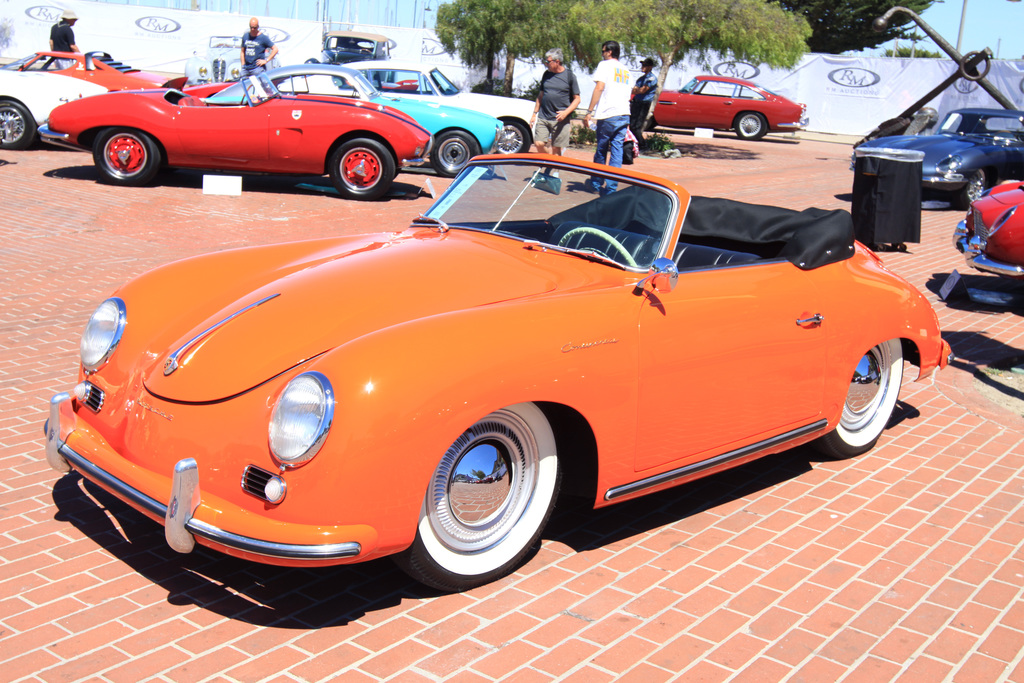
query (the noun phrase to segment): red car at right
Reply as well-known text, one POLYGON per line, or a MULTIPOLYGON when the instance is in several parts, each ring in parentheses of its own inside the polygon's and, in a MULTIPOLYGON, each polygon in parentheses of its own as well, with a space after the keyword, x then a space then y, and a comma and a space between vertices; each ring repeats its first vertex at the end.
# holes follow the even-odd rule
POLYGON ((959 251, 964 254, 968 265, 977 270, 1017 280, 1024 280, 1024 212, 1021 208, 1024 203, 1024 183, 1016 181, 993 187, 987 194, 973 202, 964 220, 960 221, 954 232, 954 244, 959 251))
POLYGON ((795 131, 805 128, 808 123, 805 104, 797 103, 749 81, 730 77, 701 75, 694 78, 678 91, 663 91, 656 102, 650 127, 658 126, 672 128, 709 128, 717 130, 733 130, 740 139, 758 140, 769 132, 795 131))

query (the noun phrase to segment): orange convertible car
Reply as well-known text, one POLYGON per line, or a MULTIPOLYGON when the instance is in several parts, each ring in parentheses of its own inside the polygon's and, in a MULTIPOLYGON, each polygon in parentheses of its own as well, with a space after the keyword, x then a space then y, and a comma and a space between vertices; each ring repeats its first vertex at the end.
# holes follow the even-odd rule
POLYGON ((600 507, 655 491, 814 440, 831 457, 850 457, 872 448, 893 412, 907 360, 925 377, 947 363, 949 354, 928 301, 854 240, 849 213, 811 209, 801 212, 689 196, 683 188, 657 177, 549 156, 477 156, 437 201, 405 231, 240 249, 170 263, 124 285, 96 309, 82 336, 80 384, 52 398, 46 430, 46 458, 59 471, 75 470, 165 526, 168 543, 183 553, 198 543, 235 556, 284 565, 329 565, 393 555, 413 577, 443 590, 462 590, 511 573, 538 539, 562 489, 585 493, 600 507))

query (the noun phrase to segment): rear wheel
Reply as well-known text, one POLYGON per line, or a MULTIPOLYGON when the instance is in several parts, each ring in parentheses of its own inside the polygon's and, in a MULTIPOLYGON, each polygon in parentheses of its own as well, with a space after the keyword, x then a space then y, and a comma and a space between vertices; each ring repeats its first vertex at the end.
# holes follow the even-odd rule
POLYGON ((503 154, 524 153, 528 151, 532 143, 532 137, 528 127, 517 120, 503 120, 503 128, 499 133, 499 141, 497 147, 497 152, 503 154))
POLYGON ((468 163, 472 157, 480 154, 480 147, 472 135, 464 131, 446 131, 436 138, 430 161, 433 168, 440 176, 452 177, 458 174, 468 163))
POLYGON ((734 128, 738 137, 745 140, 757 140, 763 137, 768 131, 768 125, 767 121, 763 115, 757 112, 743 112, 736 117, 734 124, 734 128))
POLYGON ((370 139, 357 138, 341 144, 332 154, 328 163, 330 177, 335 187, 342 196, 349 199, 368 200, 380 199, 388 190, 396 173, 395 161, 388 150, 381 143, 370 139))
POLYGON ((835 430, 817 440, 814 445, 826 456, 837 459, 849 458, 866 452, 872 449, 887 425, 897 402, 903 374, 903 358, 901 341, 893 339, 874 347, 860 359, 854 371, 839 423, 835 430))
POLYGON ((560 473, 553 432, 542 411, 535 404, 523 403, 498 410, 475 423, 450 446, 435 469, 422 507, 415 541, 409 549, 395 558, 400 567, 420 582, 444 591, 464 591, 511 573, 536 542, 553 509, 560 483, 560 473))
POLYGON ((20 150, 29 147, 35 138, 37 128, 35 120, 27 109, 19 103, 11 101, 2 101, 0 105, 0 149, 20 150))
POLYGON ((94 161, 102 180, 112 184, 130 186, 138 186, 145 185, 153 179, 159 170, 161 163, 161 152, 155 141, 147 134, 137 130, 124 128, 112 128, 101 132, 95 142, 93 150, 94 161))

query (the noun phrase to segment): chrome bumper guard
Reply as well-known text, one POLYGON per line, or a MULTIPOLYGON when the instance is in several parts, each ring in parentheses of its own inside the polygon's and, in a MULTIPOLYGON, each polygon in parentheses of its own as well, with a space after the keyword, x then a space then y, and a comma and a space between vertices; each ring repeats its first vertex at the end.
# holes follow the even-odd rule
POLYGON ((46 442, 45 448, 47 461, 54 470, 63 473, 68 472, 72 466, 85 477, 95 482, 131 504, 165 520, 165 536, 170 547, 178 552, 187 553, 194 549, 196 535, 226 547, 271 558, 305 561, 317 561, 357 557, 361 551, 361 544, 354 542, 314 545, 289 544, 266 541, 236 534, 195 519, 193 515, 201 500, 198 478, 198 466, 193 458, 185 458, 177 463, 173 471, 171 504, 165 505, 122 481, 85 458, 66 444, 74 419, 70 393, 61 392, 50 399, 49 418, 45 426, 46 442))
POLYGON ((922 184, 926 187, 938 187, 944 189, 949 189, 953 190, 958 189, 966 184, 966 180, 963 174, 954 174, 943 176, 926 176, 922 178, 922 184))
POLYGON ((86 151, 86 149, 69 141, 70 135, 65 133, 60 133, 49 129, 47 125, 43 124, 37 129, 40 139, 48 143, 76 151, 86 151))

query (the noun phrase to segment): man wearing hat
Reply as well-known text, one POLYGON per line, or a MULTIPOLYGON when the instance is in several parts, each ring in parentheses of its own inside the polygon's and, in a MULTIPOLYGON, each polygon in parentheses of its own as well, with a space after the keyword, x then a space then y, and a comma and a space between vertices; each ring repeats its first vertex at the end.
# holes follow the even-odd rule
POLYGON ((630 104, 631 116, 630 127, 642 148, 644 145, 643 129, 648 113, 657 93, 657 79, 652 72, 655 62, 652 58, 645 58, 642 63, 642 76, 637 79, 632 90, 632 98, 630 104))
MULTIPOLYGON (((78 18, 73 10, 68 9, 62 13, 60 22, 52 26, 49 41, 51 51, 80 53, 80 51, 75 41, 73 27, 78 18)), ((67 68, 74 64, 74 60, 57 60, 59 68, 67 68)))

